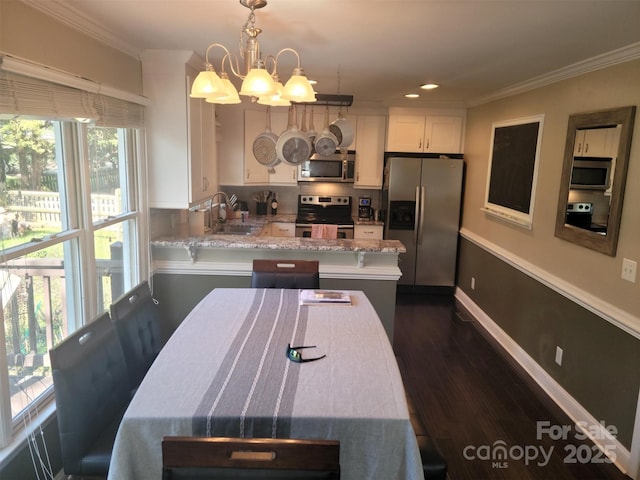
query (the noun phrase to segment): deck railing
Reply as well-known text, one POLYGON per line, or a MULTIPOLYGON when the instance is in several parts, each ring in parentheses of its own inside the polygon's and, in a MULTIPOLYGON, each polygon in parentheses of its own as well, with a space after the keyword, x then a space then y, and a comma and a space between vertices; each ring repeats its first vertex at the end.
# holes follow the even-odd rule
MULTIPOLYGON (((51 385, 49 351, 70 333, 66 308, 66 296, 64 263, 62 259, 42 258, 24 258, 19 260, 7 262, 1 268, 5 278, 11 278, 12 289, 7 289, 12 293, 3 303, 3 312, 5 327, 5 342, 9 371, 12 411, 14 415, 42 393, 51 385)), ((109 309, 110 299, 114 299, 123 294, 122 265, 121 255, 118 247, 121 242, 114 242, 112 252, 113 259, 97 260, 98 311, 109 309), (106 296, 103 290, 105 283, 110 290, 106 296)))

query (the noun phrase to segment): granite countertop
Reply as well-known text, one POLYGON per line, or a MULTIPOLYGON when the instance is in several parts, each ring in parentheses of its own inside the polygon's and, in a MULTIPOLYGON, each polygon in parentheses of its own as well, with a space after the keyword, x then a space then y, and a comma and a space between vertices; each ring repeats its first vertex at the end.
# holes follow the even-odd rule
MULTIPOLYGON (((260 236, 260 228, 268 223, 280 222, 289 223, 295 223, 295 215, 251 216, 248 222, 243 223, 239 220, 233 220, 226 223, 226 225, 248 225, 256 228, 254 233, 241 235, 235 234, 223 234, 219 233, 194 236, 188 235, 188 228, 170 235, 162 236, 151 241, 152 247, 186 247, 209 248, 255 249, 278 250, 294 250, 348 252, 381 253, 405 253, 406 249, 400 241, 394 240, 348 239, 315 239, 295 237, 260 236)), ((377 222, 369 222, 368 226, 377 222)))
POLYGON ((374 253, 405 253, 406 249, 402 243, 396 240, 344 239, 318 239, 244 235, 207 234, 195 237, 164 237, 152 241, 151 245, 155 247, 181 247, 192 246, 200 248, 224 248, 247 249, 289 250, 363 252, 374 253))

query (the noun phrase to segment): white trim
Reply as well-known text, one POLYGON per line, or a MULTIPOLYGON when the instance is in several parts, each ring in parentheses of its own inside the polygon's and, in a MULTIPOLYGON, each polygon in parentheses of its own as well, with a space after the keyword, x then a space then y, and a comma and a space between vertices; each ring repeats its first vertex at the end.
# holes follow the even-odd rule
POLYGON ((582 431, 605 453, 611 452, 610 446, 615 445, 614 453, 616 457, 614 463, 623 473, 627 474, 631 463, 630 452, 574 398, 558 383, 523 349, 512 339, 477 305, 461 289, 456 288, 455 297, 472 315, 482 326, 550 397, 576 424, 576 428, 580 425, 588 425, 587 429, 582 431))
POLYGON ((56 414, 56 407, 54 395, 51 395, 51 398, 44 404, 40 406, 38 415, 32 418, 28 428, 19 428, 13 435, 8 445, 0 449, 0 472, 14 456, 21 451, 24 446, 28 436, 42 427, 44 429, 47 424, 56 414))
POLYGON ((473 107, 518 94, 539 88, 587 73, 640 58, 640 42, 638 42, 573 64, 503 89, 485 96, 477 98, 467 103, 467 107, 473 107))
POLYGON ((4 54, 0 55, 0 69, 13 73, 50 82, 69 87, 134 103, 145 106, 149 105, 150 101, 148 98, 125 91, 97 82, 83 78, 67 72, 42 65, 26 60, 4 54))
MULTIPOLYGON (((161 261, 155 260, 153 274, 160 274, 213 275, 247 277, 251 275, 252 266, 250 262, 219 262, 205 261, 192 263, 188 261, 161 261)), ((401 275, 400 269, 396 267, 368 267, 360 268, 355 266, 325 265, 321 264, 319 270, 320 278, 337 279, 372 280, 397 281, 401 275)))
POLYGON ((490 142, 490 151, 488 165, 488 171, 486 184, 484 206, 482 210, 486 213, 493 215, 503 220, 527 229, 532 230, 539 161, 542 141, 542 137, 544 126, 545 114, 538 114, 520 118, 494 122, 492 126, 492 132, 490 142), (531 190, 529 199, 528 212, 524 212, 517 210, 505 205, 489 202, 490 190, 493 174, 494 151, 495 143, 495 136, 498 128, 527 125, 537 123, 538 127, 535 153, 533 173, 531 181, 531 190))
POLYGON ((591 312, 599 316, 610 323, 620 328, 634 337, 640 339, 640 317, 619 308, 597 297, 591 293, 587 292, 514 254, 463 227, 460 231, 461 236, 520 271, 591 312))

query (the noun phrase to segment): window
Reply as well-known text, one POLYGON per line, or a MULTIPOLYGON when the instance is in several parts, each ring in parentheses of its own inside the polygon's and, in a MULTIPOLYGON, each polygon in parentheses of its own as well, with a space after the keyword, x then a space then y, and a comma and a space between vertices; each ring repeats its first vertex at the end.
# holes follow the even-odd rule
POLYGON ((48 111, 41 115, 16 116, 14 112, 0 112, 0 292, 2 303, 0 314, 0 396, 0 418, 11 418, 11 425, 0 424, 0 448, 8 442, 12 430, 20 427, 53 392, 48 351, 85 323, 109 308, 112 301, 141 280, 147 270, 140 227, 143 223, 139 179, 140 163, 143 159, 141 130, 133 128, 110 108, 108 116, 100 114, 109 101, 101 98, 95 119, 78 121, 64 115, 60 118, 48 111))

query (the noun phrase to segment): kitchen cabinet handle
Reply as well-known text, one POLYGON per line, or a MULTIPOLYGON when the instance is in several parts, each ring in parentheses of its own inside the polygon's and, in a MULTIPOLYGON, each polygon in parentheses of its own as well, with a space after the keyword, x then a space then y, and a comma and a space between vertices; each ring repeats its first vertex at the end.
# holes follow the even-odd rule
POLYGON ((420 186, 417 185, 415 195, 415 201, 414 224, 414 242, 418 245, 418 234, 420 226, 420 222, 419 218, 420 212, 420 186))
POLYGON ((429 149, 430 143, 430 139, 427 139, 425 149, 429 149))
POLYGON ((421 151, 422 147, 422 139, 419 139, 419 142, 418 149, 420 149, 421 151))
POLYGON ((585 143, 585 150, 584 152, 585 154, 588 153, 589 144, 585 143))
POLYGON ((418 234, 417 244, 420 245, 422 244, 423 234, 424 215, 425 207, 425 186, 420 187, 420 216, 418 234))

